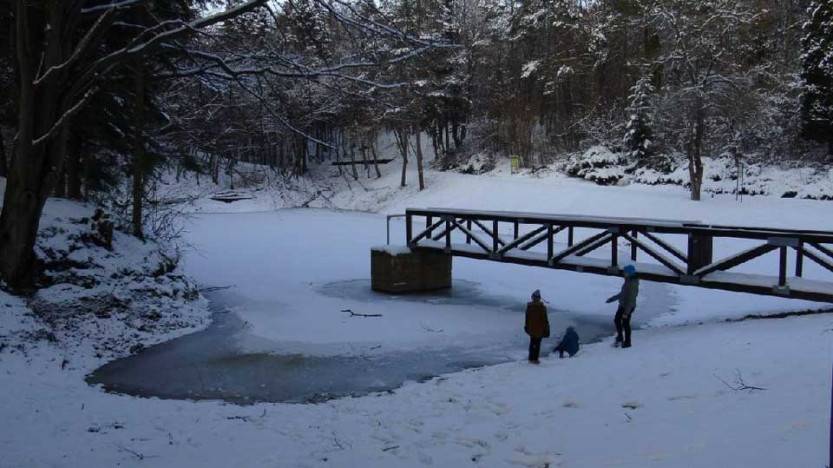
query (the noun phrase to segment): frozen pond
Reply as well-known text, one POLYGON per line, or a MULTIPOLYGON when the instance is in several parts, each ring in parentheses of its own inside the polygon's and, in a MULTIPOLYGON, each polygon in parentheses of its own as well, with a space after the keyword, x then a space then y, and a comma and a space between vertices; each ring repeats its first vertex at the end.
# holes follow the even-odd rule
MULTIPOLYGON (((87 377, 90 384, 101 384, 109 391, 145 397, 200 400, 205 399, 223 400, 235 403, 274 402, 307 403, 348 396, 356 396, 395 389, 409 381, 424 381, 439 375, 524 358, 526 343, 513 339, 497 340, 492 343, 477 343, 471 346, 449 346, 409 351, 371 352, 366 355, 324 356, 272 353, 264 339, 250 334, 243 320, 224 306, 222 294, 212 295, 213 323, 205 330, 148 348, 135 355, 108 363, 87 377), (258 352, 250 352, 241 344, 250 341, 258 342, 258 352)), ((356 280, 321 285, 319 291, 324 294, 349 296, 355 299, 389 301, 394 305, 398 302, 423 302, 428 308, 432 304, 462 303, 485 307, 517 308, 524 306, 506 297, 488 295, 475 283, 460 281, 451 290, 439 293, 395 296, 372 292, 367 280, 356 280)), ((560 335, 567 326, 575 326, 585 343, 610 335, 611 324, 596 317, 559 311, 553 335, 560 335)), ((542 351, 546 355, 555 343, 550 340, 542 351)))
MULTIPOLYGON (((542 350, 546 356, 567 326, 575 326, 584 344, 613 334, 612 318, 616 306, 603 301, 619 289, 620 279, 456 258, 454 262, 454 287, 447 291, 408 295, 383 294, 370 291, 369 247, 384 241, 384 216, 321 210, 282 210, 275 212, 198 215, 186 239, 195 247, 185 258, 185 271, 203 284, 229 287, 211 294, 214 322, 205 330, 146 349, 136 355, 108 363, 89 376, 89 383, 102 384, 106 390, 134 395, 178 399, 216 399, 245 404, 260 401, 302 403, 397 389, 407 381, 422 381, 438 375, 525 358, 528 339, 522 331, 525 304, 531 291, 540 287, 548 303, 553 337, 545 341, 542 350), (341 311, 349 310, 379 317, 353 317, 341 311)), ((643 282, 641 297, 646 297, 634 318, 636 327, 659 315, 673 310, 674 298, 667 286, 643 282)))
POLYGON ((237 403, 270 402, 314 402, 350 395, 360 395, 397 388, 406 381, 420 381, 441 374, 508 360, 508 356, 496 350, 453 349, 347 356, 312 356, 300 354, 283 355, 266 352, 244 352, 237 344, 248 337, 244 322, 233 313, 226 311, 216 311, 213 323, 206 330, 149 348, 136 355, 108 363, 89 376, 88 383, 103 384, 106 390, 140 396, 180 399, 218 399, 237 403))

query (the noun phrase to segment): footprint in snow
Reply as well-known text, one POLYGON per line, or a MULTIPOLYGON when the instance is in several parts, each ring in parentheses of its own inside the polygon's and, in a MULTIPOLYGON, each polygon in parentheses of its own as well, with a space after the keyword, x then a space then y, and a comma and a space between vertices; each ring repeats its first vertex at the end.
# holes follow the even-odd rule
POLYGON ((524 447, 520 447, 515 450, 516 452, 514 456, 508 460, 510 464, 529 467, 542 468, 548 468, 556 465, 557 462, 556 457, 561 454, 548 452, 538 453, 533 453, 524 447))
POLYGON ((641 403, 634 401, 628 401, 630 402, 626 402, 621 405, 624 408, 634 410, 639 408, 642 406, 641 403))
POLYGON ((459 437, 455 439, 455 443, 470 448, 479 447, 484 449, 489 448, 489 443, 481 439, 473 438, 459 437))
POLYGON ((666 398, 670 401, 687 400, 692 400, 697 398, 697 395, 676 395, 666 398))

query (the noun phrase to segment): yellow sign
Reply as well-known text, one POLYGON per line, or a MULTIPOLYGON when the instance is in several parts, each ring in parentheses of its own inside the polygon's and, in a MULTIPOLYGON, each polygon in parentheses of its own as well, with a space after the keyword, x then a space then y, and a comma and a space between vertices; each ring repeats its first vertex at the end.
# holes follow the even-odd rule
POLYGON ((519 172, 520 166, 520 157, 517 155, 512 155, 510 156, 511 166, 511 173, 515 173, 519 172))

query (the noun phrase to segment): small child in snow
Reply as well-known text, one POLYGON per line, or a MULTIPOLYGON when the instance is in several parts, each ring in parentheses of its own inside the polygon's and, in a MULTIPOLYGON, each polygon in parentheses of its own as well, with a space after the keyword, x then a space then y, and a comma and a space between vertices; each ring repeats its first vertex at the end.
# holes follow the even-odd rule
POLYGON ((554 348, 553 352, 559 352, 559 357, 563 359, 565 351, 571 358, 579 351, 579 337, 574 328, 570 325, 567 329, 559 344, 554 348))

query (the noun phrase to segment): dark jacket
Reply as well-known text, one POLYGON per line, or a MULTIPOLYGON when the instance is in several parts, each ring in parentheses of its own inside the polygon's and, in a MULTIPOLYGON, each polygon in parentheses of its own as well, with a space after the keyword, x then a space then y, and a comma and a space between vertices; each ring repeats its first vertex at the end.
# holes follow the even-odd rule
POLYGON ((571 356, 575 355, 579 349, 579 337, 577 333, 573 327, 568 327, 560 343, 555 350, 567 352, 571 356))
POLYGON ((525 325, 524 330, 530 337, 537 338, 544 338, 550 336, 550 329, 548 319, 546 306, 542 302, 538 301, 539 302, 529 302, 526 310, 525 325))
POLYGON ((607 302, 612 302, 618 299, 619 303, 619 307, 621 307, 626 315, 630 315, 634 311, 639 290, 639 279, 635 276, 625 277, 625 280, 619 293, 609 298, 607 302))

